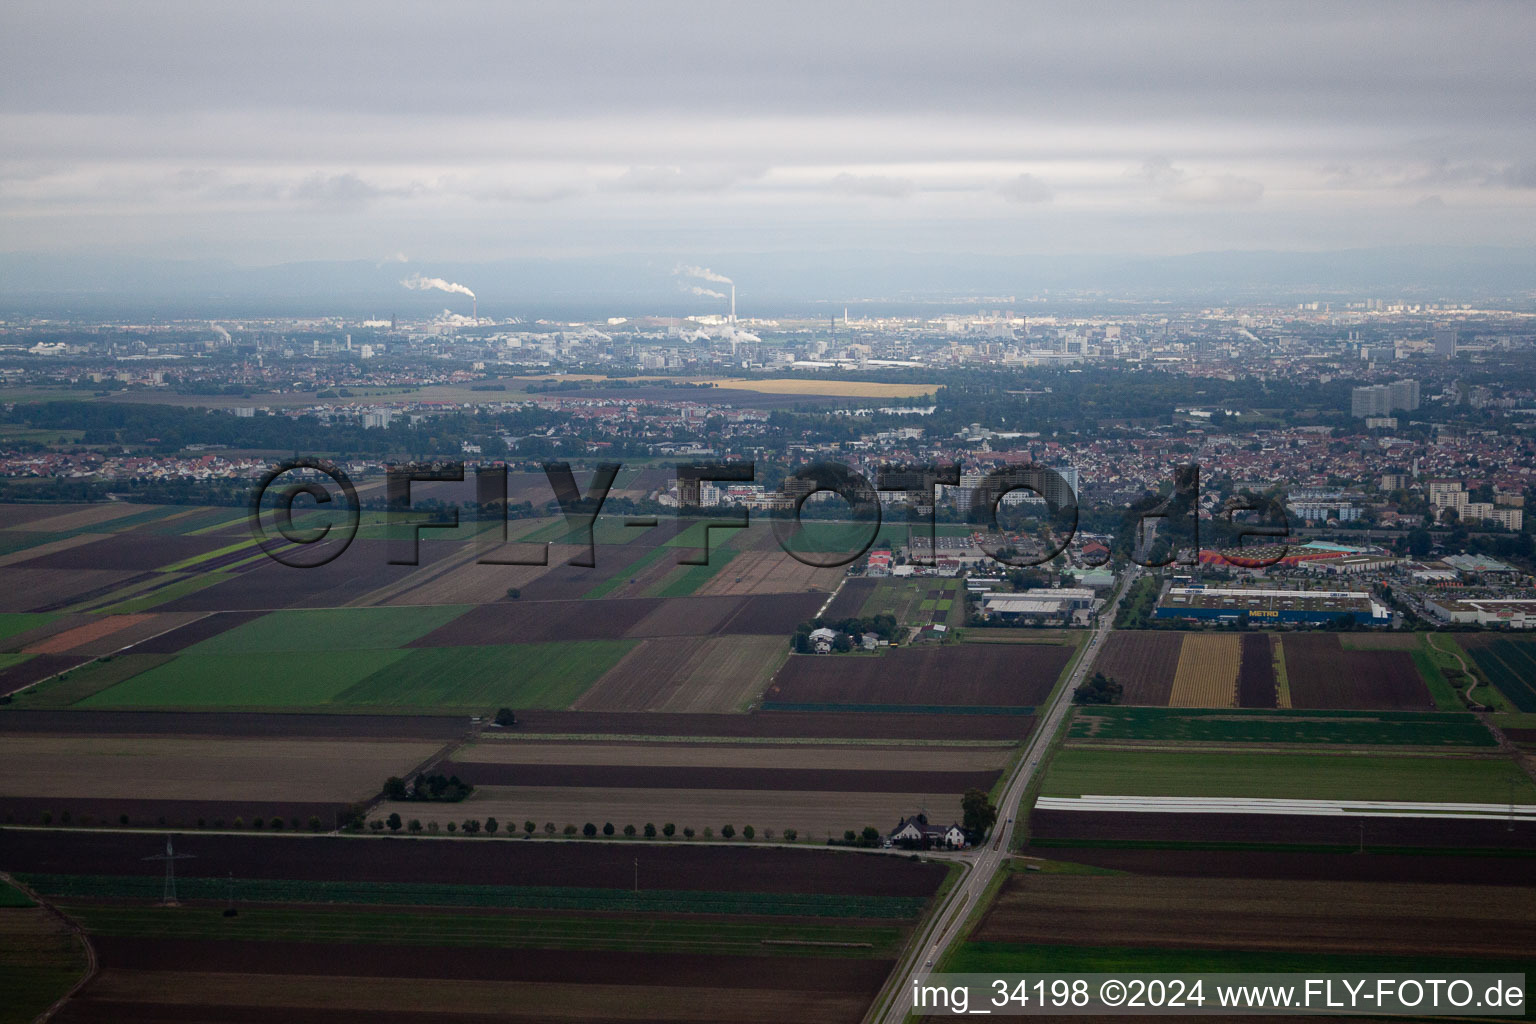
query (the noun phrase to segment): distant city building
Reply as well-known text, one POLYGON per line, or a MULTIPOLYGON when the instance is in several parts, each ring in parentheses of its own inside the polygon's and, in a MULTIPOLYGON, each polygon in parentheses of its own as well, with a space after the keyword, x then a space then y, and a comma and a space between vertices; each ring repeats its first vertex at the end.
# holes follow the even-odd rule
POLYGON ((1434 337, 1434 350, 1436 355, 1450 358, 1456 355, 1459 342, 1459 333, 1456 329, 1443 328, 1435 330, 1434 337))
POLYGON ((1417 380, 1401 380, 1393 383, 1353 388, 1351 394, 1351 415, 1356 418, 1386 417, 1396 411, 1415 411, 1420 405, 1420 386, 1417 380))

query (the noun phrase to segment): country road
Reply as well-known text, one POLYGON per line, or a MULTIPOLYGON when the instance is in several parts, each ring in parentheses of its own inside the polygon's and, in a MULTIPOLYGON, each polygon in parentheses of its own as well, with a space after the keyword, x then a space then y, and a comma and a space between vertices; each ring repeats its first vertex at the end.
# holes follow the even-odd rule
POLYGON ((1111 630, 1120 603, 1142 572, 1138 567, 1128 571, 1114 600, 1101 611, 1100 620, 1069 678, 1043 713, 1013 776, 1009 779, 998 805, 1000 818, 991 838, 962 858, 969 867, 908 949, 889 983, 895 987, 884 1013, 878 1019, 891 1024, 901 1024, 912 1010, 912 983, 928 977, 945 949, 959 939, 968 916, 1008 856, 1017 822, 1013 818, 1020 799, 1035 777, 1045 753, 1070 708, 1073 692, 1086 678, 1111 630))

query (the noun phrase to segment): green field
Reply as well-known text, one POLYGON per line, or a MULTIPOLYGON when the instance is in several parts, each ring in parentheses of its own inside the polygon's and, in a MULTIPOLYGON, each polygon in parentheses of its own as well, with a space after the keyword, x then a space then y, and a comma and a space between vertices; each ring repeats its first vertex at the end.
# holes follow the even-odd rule
POLYGON ((694 593, 728 565, 737 554, 733 548, 711 550, 707 565, 685 565, 677 567, 647 595, 665 598, 687 596, 694 593))
POLYGON ((1462 712, 1406 712, 1202 709, 1154 707, 1083 707, 1075 709, 1068 736, 1073 740, 1293 744, 1436 746, 1496 747, 1493 736, 1474 715, 1462 712))
POLYGON ((259 708, 310 707, 329 703, 338 693, 406 657, 408 652, 389 650, 313 650, 305 653, 273 652, 229 654, 184 653, 173 660, 84 699, 75 706, 91 708, 120 707, 234 707, 259 708))
POLYGON ((1464 649, 1484 676, 1522 712, 1536 712, 1536 643, 1524 640, 1516 641, 1500 637, 1488 645, 1466 645, 1464 649))
POLYGON ((392 661, 378 671, 330 695, 329 703, 362 706, 446 707, 476 709, 501 707, 555 709, 567 707, 638 642, 629 640, 590 640, 555 643, 474 647, 418 648, 405 653, 402 660, 392 661))
POLYGON ((382 650, 400 647, 451 621, 469 609, 468 605, 287 610, 273 612, 204 641, 188 649, 188 654, 205 655, 352 650, 382 650))
POLYGON ((568 914, 474 915, 374 910, 245 906, 236 919, 225 918, 219 908, 189 907, 171 916, 156 908, 76 905, 64 908, 93 934, 127 937, 167 937, 204 940, 287 941, 521 949, 619 950, 636 952, 765 954, 873 957, 893 957, 899 952, 903 929, 896 925, 789 923, 768 919, 708 921, 653 917, 615 928, 613 919, 568 914))
POLYGON ((29 908, 35 905, 28 896, 10 884, 0 881, 0 909, 15 908, 29 908))
POLYGON ((35 1019, 55 1001, 67 993, 86 971, 85 952, 70 933, 42 910, 19 907, 13 904, 0 904, 9 908, 0 910, 0 1024, 25 1024, 35 1019))
POLYGON ((891 614, 900 622, 907 625, 927 624, 936 608, 935 600, 925 597, 930 590, 942 589, 944 584, 956 581, 924 578, 916 580, 881 579, 865 602, 860 612, 862 617, 872 617, 879 614, 891 614))
MULTIPOLYGON (((665 890, 514 886, 432 883, 377 883, 310 881, 278 879, 236 879, 232 881, 242 903, 341 903, 365 906, 489 907, 589 911, 630 911, 650 913, 746 914, 768 916, 910 919, 920 914, 926 901, 920 897, 665 890)), ((29 874, 17 878, 45 896, 74 900, 103 898, 156 901, 163 892, 163 879, 151 875, 115 876, 29 874)), ((230 881, 225 878, 177 877, 178 893, 183 900, 226 901, 230 881)))
POLYGON ((621 570, 582 595, 584 599, 597 599, 607 596, 627 581, 638 576, 647 568, 662 559, 676 555, 674 551, 664 545, 653 548, 644 555, 627 565, 621 570))
MULTIPOLYGON (((599 515, 592 527, 592 539, 596 544, 607 546, 623 545, 644 535, 650 527, 626 526, 629 516, 615 516, 599 515)), ((570 545, 588 543, 585 524, 571 525, 566 519, 561 518, 530 532, 519 539, 523 542, 539 543, 546 542, 570 545)))
MULTIPOLYGON (((114 602, 96 607, 96 601, 83 602, 84 607, 90 610, 108 614, 127 614, 145 611, 201 590, 236 578, 235 573, 220 570, 199 572, 139 595, 156 581, 146 584, 132 584, 116 591, 101 600, 114 602)), ((156 580, 170 579, 173 574, 161 574, 156 580)))
POLYGON ((1084 795, 1183 796, 1469 802, 1501 803, 1511 799, 1510 779, 1516 780, 1512 795, 1517 803, 1536 803, 1536 787, 1509 758, 1457 758, 1442 756, 1195 752, 1108 750, 1066 748, 1053 759, 1039 795, 1067 797, 1084 795))
POLYGON ((37 685, 16 696, 14 704, 18 707, 64 707, 76 704, 140 674, 172 660, 174 656, 169 654, 128 654, 104 658, 70 670, 37 685))
POLYGON ((43 626, 56 617, 56 613, 0 613, 0 640, 43 626))

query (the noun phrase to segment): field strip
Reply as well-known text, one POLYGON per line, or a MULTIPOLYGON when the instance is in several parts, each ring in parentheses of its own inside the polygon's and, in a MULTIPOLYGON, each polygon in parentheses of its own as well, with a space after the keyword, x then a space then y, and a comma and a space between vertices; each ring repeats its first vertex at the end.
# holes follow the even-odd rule
POLYGON ((1149 797, 1085 795, 1078 797, 1039 797, 1035 806, 1037 810, 1089 812, 1250 814, 1291 815, 1358 816, 1364 814, 1383 817, 1497 819, 1536 821, 1536 803, 1451 803, 1394 801, 1359 801, 1268 798, 1174 797, 1149 797))
POLYGON ((1194 634, 1185 637, 1181 646, 1177 668, 1168 704, 1174 707, 1235 707, 1237 679, 1240 663, 1240 638, 1237 634, 1221 635, 1194 634))
POLYGON ((376 589, 348 602, 345 607, 357 607, 381 605, 410 591, 450 573, 455 572, 475 561, 482 553, 476 544, 469 543, 460 555, 447 557, 429 565, 417 568, 403 579, 376 589))
POLYGON ((254 538, 248 538, 202 554, 196 555, 157 569, 156 571, 164 573, 182 571, 192 568, 210 560, 255 546, 260 542, 254 538))
POLYGON ((902 741, 878 737, 849 737, 715 736, 691 734, 681 735, 602 733, 568 733, 538 732, 534 741, 517 735, 500 735, 481 733, 478 742, 515 743, 550 741, 569 742, 590 742, 594 741, 633 744, 682 745, 726 745, 791 747, 808 745, 889 747, 894 743, 920 744, 924 747, 991 748, 1008 745, 1017 741, 986 739, 961 739, 941 737, 902 741))
POLYGON ((637 765, 683 767, 715 767, 812 768, 878 770, 971 771, 1003 768, 1015 748, 1011 745, 931 750, 910 745, 891 744, 843 749, 832 746, 802 749, 798 744, 717 747, 708 745, 642 747, 612 743, 572 744, 522 742, 515 744, 469 744, 453 754, 453 761, 462 764, 637 765))
POLYGON ((82 533, 37 545, 20 549, 11 552, 0 557, 0 566, 7 566, 66 550, 103 539, 109 535, 103 534, 82 533))

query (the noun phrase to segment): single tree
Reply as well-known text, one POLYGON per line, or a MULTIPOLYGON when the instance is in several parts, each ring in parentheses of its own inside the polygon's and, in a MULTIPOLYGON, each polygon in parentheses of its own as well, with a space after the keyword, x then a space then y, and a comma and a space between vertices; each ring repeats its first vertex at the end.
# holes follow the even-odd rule
POLYGON ((447 824, 446 828, 448 832, 453 833, 457 832, 458 828, 457 824, 450 820, 447 824))
POLYGON ((737 831, 732 824, 727 824, 722 826, 720 834, 724 839, 733 839, 737 831))
POLYGON ((605 822, 602 828, 602 831, 605 836, 612 836, 615 832, 615 826, 610 822, 605 822))
POLYGON ((978 840, 984 837, 997 819, 997 807, 989 800, 987 792, 974 788, 966 790, 962 798, 963 828, 978 840))
POLYGON ((408 831, 412 833, 420 833, 423 829, 422 822, 418 819, 413 818, 409 822, 407 826, 408 831))
POLYGON ((635 826, 632 824, 627 824, 623 830, 625 837, 635 837, 637 831, 635 826))
POLYGON ((496 818, 492 817, 488 817, 485 822, 485 831, 489 834, 493 834, 498 830, 499 824, 496 818))
POLYGON ((657 827, 652 823, 647 823, 644 827, 643 832, 645 837, 649 839, 655 838, 657 834, 657 827))
POLYGON ((531 820, 526 820, 523 825, 523 830, 526 835, 531 836, 536 831, 537 827, 536 823, 531 820))
POLYGON ((783 832, 783 837, 786 842, 793 843, 797 841, 798 835, 797 830, 793 828, 786 828, 783 832))
POLYGON ((691 840, 696 834, 692 827, 685 827, 683 830, 684 837, 691 840))
POLYGON ((402 826, 402 819, 398 813, 393 812, 386 818, 386 823, 389 829, 393 832, 398 832, 402 826))
POLYGON ((755 838, 755 831, 754 827, 750 825, 745 825, 742 830, 743 839, 750 841, 755 838))
POLYGON ((583 835, 590 838, 596 836, 598 831, 597 827, 595 824, 588 822, 582 828, 583 835))
POLYGON ((663 825, 662 830, 663 835, 668 838, 673 837, 676 831, 676 827, 674 823, 668 822, 663 825))
POLYGON ((496 725, 503 727, 512 727, 517 725, 517 721, 515 713, 512 709, 504 707, 496 711, 495 720, 496 725))

